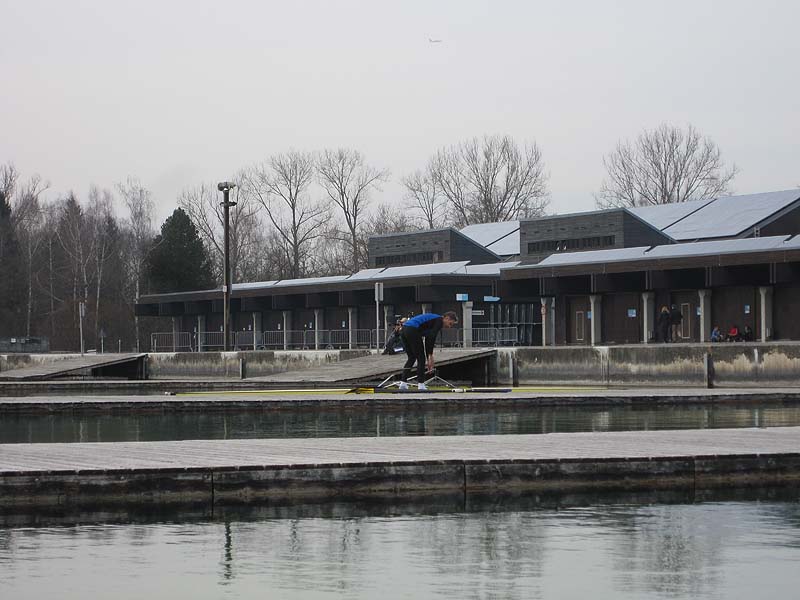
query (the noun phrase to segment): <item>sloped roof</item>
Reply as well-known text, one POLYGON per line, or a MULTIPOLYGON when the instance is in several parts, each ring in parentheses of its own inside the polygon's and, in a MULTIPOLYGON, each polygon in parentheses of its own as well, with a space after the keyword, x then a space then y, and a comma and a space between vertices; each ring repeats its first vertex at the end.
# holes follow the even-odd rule
POLYGON ((678 241, 686 241, 730 237, 735 237, 746 233, 754 227, 764 224, 779 213, 797 203, 800 207, 800 189, 733 196, 725 196, 710 200, 631 208, 626 210, 646 221, 678 241))
POLYGON ((512 221, 491 223, 475 224, 467 226, 461 229, 460 233, 492 251, 499 256, 512 256, 520 253, 519 235, 520 221, 512 221))
POLYGON ((703 200, 657 205, 641 206, 626 209, 631 213, 658 229, 663 230, 667 228, 713 201, 711 198, 707 200, 703 200))
POLYGON ((638 247, 576 252, 552 254, 535 265, 523 265, 515 268, 532 270, 543 268, 583 265, 672 258, 684 258, 726 254, 746 253, 796 249, 800 248, 800 239, 786 235, 755 238, 719 240, 645 247, 638 247))
POLYGON ((496 263, 477 265, 467 265, 466 270, 467 274, 472 275, 499 275, 501 269, 513 267, 519 264, 519 261, 514 261, 510 262, 496 263))

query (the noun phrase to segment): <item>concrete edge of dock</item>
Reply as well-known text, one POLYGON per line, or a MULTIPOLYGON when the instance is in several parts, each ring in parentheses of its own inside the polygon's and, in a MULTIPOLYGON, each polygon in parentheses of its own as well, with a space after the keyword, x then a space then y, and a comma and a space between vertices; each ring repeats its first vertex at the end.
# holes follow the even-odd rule
POLYGON ((373 499, 448 493, 474 494, 511 492, 518 493, 671 490, 708 490, 757 486, 800 485, 800 453, 674 456, 667 457, 483 460, 435 460, 408 462, 380 462, 267 466, 251 465, 224 467, 17 471, 0 472, 0 510, 23 508, 140 505, 231 505, 280 500, 331 501, 338 499, 373 499))
POLYGON ((621 406, 630 405, 651 406, 661 404, 684 405, 795 403, 800 402, 800 389, 770 391, 737 389, 733 390, 694 390, 652 391, 628 389, 589 393, 578 391, 556 394, 545 392, 482 392, 455 394, 445 392, 424 394, 406 393, 350 394, 345 392, 314 395, 312 389, 306 394, 288 394, 283 396, 272 393, 257 394, 201 395, 157 395, 118 399, 110 396, 94 398, 90 396, 80 398, 68 397, 0 398, 0 415, 92 414, 105 413, 127 414, 201 412, 230 412, 256 410, 299 410, 306 409, 343 410, 347 409, 468 408, 529 408, 563 406, 621 406))

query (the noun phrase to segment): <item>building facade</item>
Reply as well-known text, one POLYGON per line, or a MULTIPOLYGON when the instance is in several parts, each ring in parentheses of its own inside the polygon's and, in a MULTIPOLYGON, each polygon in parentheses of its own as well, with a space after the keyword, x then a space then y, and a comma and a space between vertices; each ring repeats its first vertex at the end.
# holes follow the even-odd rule
MULTIPOLYGON (((459 330, 446 332, 452 344, 584 345, 647 343, 659 342, 656 319, 663 306, 674 307, 682 315, 676 342, 708 342, 712 327, 750 329, 755 340, 800 340, 800 207, 800 189, 671 205, 598 211, 511 222, 469 226, 460 232, 452 228, 381 236, 369 240, 370 268, 348 276, 234 284, 231 296, 233 348, 345 348, 376 346, 396 318, 411 313, 456 311, 462 315, 459 330), (383 284, 384 299, 375 306, 375 283, 383 284)), ((137 315, 160 318, 165 326, 155 348, 204 350, 222 348, 222 292, 218 289, 143 296, 136 305, 137 315)))

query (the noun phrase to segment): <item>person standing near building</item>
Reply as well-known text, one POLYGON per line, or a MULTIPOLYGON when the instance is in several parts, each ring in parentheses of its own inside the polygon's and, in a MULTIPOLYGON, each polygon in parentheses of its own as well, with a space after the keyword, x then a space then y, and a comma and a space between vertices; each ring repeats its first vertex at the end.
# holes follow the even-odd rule
POLYGON ((663 343, 667 343, 671 341, 670 336, 670 312, 668 307, 665 304, 661 309, 657 322, 657 326, 660 338, 663 343))
POLYGON ((442 315, 431 313, 424 313, 410 318, 403 323, 401 334, 404 349, 408 357, 403 369, 402 379, 398 387, 402 390, 408 389, 407 381, 411 373, 411 369, 416 362, 418 390, 426 390, 424 379, 426 371, 431 372, 434 367, 433 351, 436 339, 442 327, 448 328, 452 327, 458 323, 456 312, 450 311, 442 315))
POLYGON ((679 339, 679 334, 682 321, 682 313, 675 304, 672 303, 670 313, 671 336, 673 342, 677 342, 679 339))

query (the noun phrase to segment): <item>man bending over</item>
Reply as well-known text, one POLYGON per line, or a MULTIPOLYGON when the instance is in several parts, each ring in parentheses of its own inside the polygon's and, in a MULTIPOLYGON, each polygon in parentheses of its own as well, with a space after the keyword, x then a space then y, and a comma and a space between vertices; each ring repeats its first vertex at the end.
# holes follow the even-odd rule
POLYGON ((457 324, 458 319, 454 311, 450 311, 442 315, 431 313, 425 313, 412 317, 404 322, 401 334, 403 345, 408 357, 404 366, 402 379, 398 387, 402 390, 408 389, 407 381, 411 373, 411 369, 416 362, 418 390, 427 390, 424 381, 426 370, 432 373, 434 366, 433 351, 436 338, 442 327, 449 328, 457 324))

